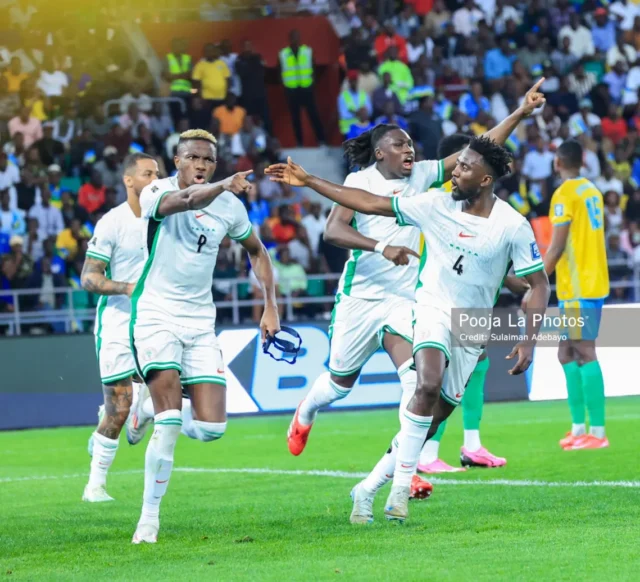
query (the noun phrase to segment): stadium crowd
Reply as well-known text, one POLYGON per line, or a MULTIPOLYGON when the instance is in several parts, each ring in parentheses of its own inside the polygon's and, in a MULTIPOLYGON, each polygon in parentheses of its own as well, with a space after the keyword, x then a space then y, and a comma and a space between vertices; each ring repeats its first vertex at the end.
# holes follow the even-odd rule
MULTIPOLYGON (((331 294, 334 282, 308 280, 307 274, 339 273, 348 254, 321 241, 327 213, 298 190, 272 183, 263 174, 267 164, 283 160, 282 147, 272 135, 263 61, 248 42, 236 47, 226 39, 213 39, 202 54, 193 54, 186 39, 173 39, 172 52, 163 56, 163 75, 155 78, 144 60, 133 61, 117 26, 66 27, 38 17, 38 8, 22 0, 0 7, 0 15, 13 31, 0 45, 0 289, 39 288, 40 294, 20 297, 20 310, 49 309, 64 306, 65 296, 51 292, 54 287, 78 286, 87 243, 99 218, 126 198, 120 172, 123 158, 130 152, 143 151, 156 157, 163 177, 173 172, 173 154, 180 132, 190 127, 209 129, 218 139, 218 179, 244 169, 255 168, 253 187, 244 200, 251 219, 276 260, 280 293, 294 296, 331 294)), ((341 134, 351 138, 384 121, 407 128, 415 141, 418 159, 436 158, 439 138, 457 132, 481 134, 506 117, 534 81, 543 76, 547 105, 507 143, 515 155, 514 172, 501 182, 496 192, 531 221, 543 252, 550 236, 549 201, 556 184, 552 169, 553 151, 565 138, 577 138, 586 149, 583 172, 604 193, 606 229, 613 281, 629 279, 640 258, 640 4, 619 0, 605 7, 593 0, 518 3, 514 0, 414 0, 399 6, 395 2, 342 2, 341 11, 351 27, 340 58, 344 81, 336 106, 341 134)), ((248 275, 248 264, 236 244, 227 239, 220 252, 212 290, 217 301, 231 298, 230 279, 248 275)), ((326 3, 307 0, 297 6, 302 13, 314 14, 326 10, 326 3)), ((73 307, 95 307, 96 297, 76 292, 73 307)), ((306 316, 325 314, 326 308, 300 303, 295 309, 306 316)), ((239 287, 239 298, 258 297, 259 291, 252 284, 239 287)), ((0 294, 0 311, 14 311, 12 297, 0 294)), ((613 289, 611 300, 629 299, 628 289, 613 289)), ((329 120, 322 120, 316 134, 320 142, 329 120)), ((257 321, 260 307, 247 315, 257 321)))

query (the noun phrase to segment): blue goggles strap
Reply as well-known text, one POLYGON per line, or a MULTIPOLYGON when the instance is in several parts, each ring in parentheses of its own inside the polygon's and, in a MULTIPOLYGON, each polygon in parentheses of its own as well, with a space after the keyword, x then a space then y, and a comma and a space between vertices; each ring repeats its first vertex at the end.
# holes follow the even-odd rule
POLYGON ((263 352, 268 355, 276 361, 284 361, 289 364, 293 364, 296 362, 298 354, 302 345, 302 341, 301 337, 295 329, 287 326, 281 326, 281 332, 284 332, 292 336, 297 341, 290 341, 277 337, 277 334, 273 336, 267 334, 264 342, 263 343, 263 352), (277 357, 269 351, 272 345, 283 353, 283 357, 277 357), (293 358, 290 360, 285 357, 288 354, 293 354, 293 358))

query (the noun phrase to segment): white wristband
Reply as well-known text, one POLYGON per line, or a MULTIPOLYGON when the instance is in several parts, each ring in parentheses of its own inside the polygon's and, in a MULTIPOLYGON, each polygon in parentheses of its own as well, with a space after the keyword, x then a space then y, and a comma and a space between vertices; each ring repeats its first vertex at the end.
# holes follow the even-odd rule
POLYGON ((382 254, 387 246, 388 246, 386 242, 381 241, 377 243, 374 249, 375 252, 378 253, 382 254))

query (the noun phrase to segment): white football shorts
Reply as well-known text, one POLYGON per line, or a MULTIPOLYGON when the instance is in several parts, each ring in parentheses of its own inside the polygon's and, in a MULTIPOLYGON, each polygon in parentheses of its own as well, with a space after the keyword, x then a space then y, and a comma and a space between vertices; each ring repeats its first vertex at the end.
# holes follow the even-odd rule
POLYGON ((384 333, 388 333, 402 337, 412 344, 413 339, 412 320, 412 309, 414 302, 408 299, 395 297, 390 299, 376 300, 366 300, 338 294, 336 300, 329 329, 329 335, 331 342, 329 369, 331 373, 337 376, 350 376, 362 368, 367 361, 382 345, 384 333))

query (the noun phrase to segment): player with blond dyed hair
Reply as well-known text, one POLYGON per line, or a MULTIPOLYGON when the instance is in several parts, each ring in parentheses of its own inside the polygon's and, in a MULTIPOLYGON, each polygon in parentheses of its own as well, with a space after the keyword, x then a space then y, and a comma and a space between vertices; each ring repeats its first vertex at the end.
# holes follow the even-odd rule
POLYGON ((178 171, 176 176, 152 182, 141 192, 140 203, 144 225, 145 266, 132 295, 130 338, 137 371, 148 385, 152 400, 155 428, 146 451, 144 492, 142 513, 132 543, 157 542, 160 502, 166 491, 172 470, 174 449, 180 433, 205 442, 220 439, 226 430, 226 382, 222 354, 215 332, 216 311, 211 290, 214 268, 220 243, 226 235, 240 242, 248 252, 254 272, 262 288, 266 304, 260 327, 263 336, 276 333, 280 326, 277 308, 272 264, 266 249, 253 231, 245 208, 235 195, 244 192, 250 186, 246 178, 252 171, 241 172, 218 182, 209 183, 216 169, 216 139, 204 130, 191 130, 181 134, 174 160, 178 171), (189 398, 183 409, 182 402, 183 389, 189 398))

